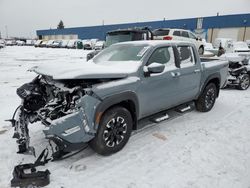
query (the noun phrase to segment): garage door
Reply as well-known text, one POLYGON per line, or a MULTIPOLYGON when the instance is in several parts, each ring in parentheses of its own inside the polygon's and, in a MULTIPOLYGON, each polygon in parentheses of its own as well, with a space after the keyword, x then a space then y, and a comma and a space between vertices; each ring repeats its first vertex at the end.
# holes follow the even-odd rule
POLYGON ((239 28, 229 28, 225 29, 219 29, 218 36, 216 37, 221 38, 230 38, 236 41, 237 41, 239 30, 239 28))

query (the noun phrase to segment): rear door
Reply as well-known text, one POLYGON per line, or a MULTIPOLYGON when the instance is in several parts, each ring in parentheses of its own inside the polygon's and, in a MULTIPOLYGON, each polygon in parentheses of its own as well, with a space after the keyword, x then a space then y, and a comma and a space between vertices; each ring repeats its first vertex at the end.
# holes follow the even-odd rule
POLYGON ((198 93, 199 92, 201 77, 201 69, 200 64, 197 59, 193 47, 186 45, 181 45, 176 47, 179 54, 180 60, 180 81, 181 87, 180 87, 182 95, 183 96, 180 96, 182 100, 182 102, 186 102, 190 100, 193 100, 198 93))

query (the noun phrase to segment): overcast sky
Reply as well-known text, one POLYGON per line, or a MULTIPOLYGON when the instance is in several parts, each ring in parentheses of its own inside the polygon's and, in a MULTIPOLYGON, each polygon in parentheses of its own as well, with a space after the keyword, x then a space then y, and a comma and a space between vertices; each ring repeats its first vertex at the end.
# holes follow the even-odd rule
POLYGON ((0 30, 2 37, 6 37, 6 28, 9 36, 16 36, 35 37, 35 30, 42 29, 56 28, 61 18, 62 19, 66 27, 73 27, 101 25, 104 19, 104 24, 110 24, 161 20, 165 17, 167 19, 174 19, 195 17, 208 16, 213 16, 218 12, 222 15, 229 14, 250 13, 250 0, 154 0, 150 1, 146 0, 0 0, 0 30))

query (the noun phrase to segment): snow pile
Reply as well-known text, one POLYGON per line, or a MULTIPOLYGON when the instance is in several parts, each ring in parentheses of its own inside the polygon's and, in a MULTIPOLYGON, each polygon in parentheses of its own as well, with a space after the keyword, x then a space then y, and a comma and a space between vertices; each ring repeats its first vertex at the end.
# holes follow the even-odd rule
MULTIPOLYGON (((220 188, 241 188, 250 186, 250 109, 250 89, 243 91, 229 89, 222 90, 213 110, 208 113, 201 113, 194 111, 170 121, 157 124, 149 128, 135 132, 126 146, 120 153, 107 157, 100 156, 88 149, 66 160, 48 163, 43 169, 48 168, 51 172, 51 183, 48 188, 92 187, 97 188, 103 187, 112 188, 147 188, 151 187, 160 188, 166 187, 173 188, 215 187, 220 188)), ((15 140, 11 139, 13 131, 9 123, 3 120, 11 118, 13 112, 20 102, 15 92, 17 87, 31 80, 36 74, 25 71, 33 66, 46 65, 53 63, 69 62, 82 62, 87 53, 82 50, 48 49, 37 49, 33 47, 7 47, 0 51, 0 123, 0 157, 1 165, 0 188, 10 187, 10 182, 14 165, 21 163, 33 162, 35 157, 16 154, 16 147, 15 140)), ((41 130, 42 126, 38 123, 30 126, 31 140, 32 145, 37 149, 37 155, 47 143, 41 130)))

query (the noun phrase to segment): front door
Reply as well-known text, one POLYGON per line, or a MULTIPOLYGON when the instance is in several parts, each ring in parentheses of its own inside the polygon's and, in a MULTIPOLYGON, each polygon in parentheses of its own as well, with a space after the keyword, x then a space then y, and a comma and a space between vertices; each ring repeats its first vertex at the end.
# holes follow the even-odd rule
POLYGON ((175 61, 173 49, 170 45, 166 47, 162 47, 158 48, 153 52, 146 65, 147 66, 153 63, 160 63, 165 65, 165 69, 162 73, 154 74, 148 75, 150 76, 145 76, 141 78, 141 83, 137 90, 138 95, 140 107, 140 118, 153 114, 166 109, 170 107, 175 104, 178 100, 179 91, 180 83, 179 77, 180 73, 178 68, 175 65, 175 61))

